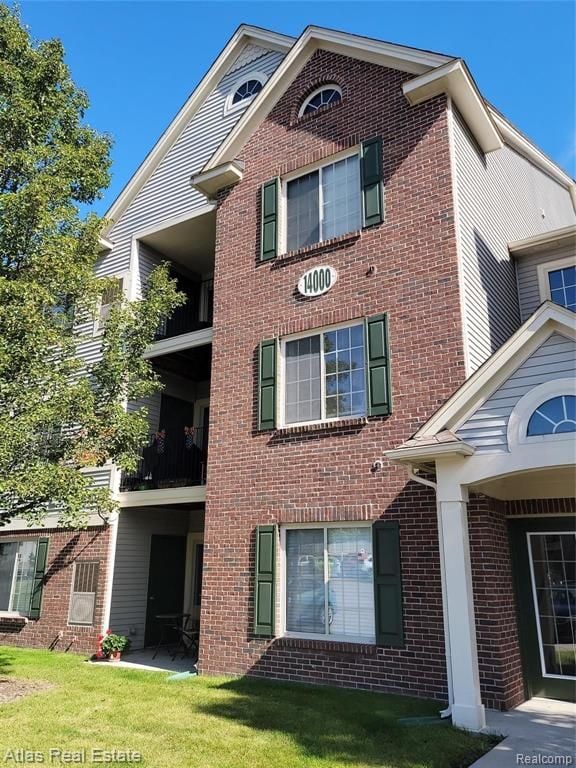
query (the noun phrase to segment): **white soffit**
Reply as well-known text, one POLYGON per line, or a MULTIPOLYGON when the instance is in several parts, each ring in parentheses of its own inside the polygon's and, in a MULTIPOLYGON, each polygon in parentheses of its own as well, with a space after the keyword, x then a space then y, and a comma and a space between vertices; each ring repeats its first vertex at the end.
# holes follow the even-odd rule
POLYGON ((438 95, 444 93, 450 96, 458 108, 482 149, 486 153, 503 148, 503 143, 495 124, 464 62, 460 59, 456 59, 409 81, 403 85, 403 91, 409 103, 414 106, 438 95))

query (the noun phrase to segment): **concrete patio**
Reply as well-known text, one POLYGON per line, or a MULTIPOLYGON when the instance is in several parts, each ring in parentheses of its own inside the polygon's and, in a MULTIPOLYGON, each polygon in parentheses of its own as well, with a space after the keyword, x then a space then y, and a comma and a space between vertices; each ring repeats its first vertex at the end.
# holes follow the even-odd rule
POLYGON ((185 672, 196 672, 193 656, 183 656, 179 652, 174 660, 170 651, 166 649, 162 648, 157 653, 156 658, 152 658, 154 654, 154 649, 145 649, 126 652, 120 661, 116 662, 89 662, 102 667, 127 668, 148 671, 180 673, 185 672))
POLYGON ((509 768, 520 765, 541 765, 576 766, 576 705, 571 703, 541 698, 533 698, 512 711, 502 712, 487 710, 486 715, 488 732, 505 736, 504 740, 479 760, 475 762, 471 768, 509 768))

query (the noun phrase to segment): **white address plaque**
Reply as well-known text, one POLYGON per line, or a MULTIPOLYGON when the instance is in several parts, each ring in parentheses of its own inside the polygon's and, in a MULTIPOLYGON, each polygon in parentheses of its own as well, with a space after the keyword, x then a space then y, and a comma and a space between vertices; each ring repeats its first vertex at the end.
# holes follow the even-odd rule
POLYGON ((327 292, 337 282, 337 272, 332 266, 318 266, 309 270, 302 275, 298 282, 298 290, 301 295, 308 297, 313 297, 321 295, 327 292))

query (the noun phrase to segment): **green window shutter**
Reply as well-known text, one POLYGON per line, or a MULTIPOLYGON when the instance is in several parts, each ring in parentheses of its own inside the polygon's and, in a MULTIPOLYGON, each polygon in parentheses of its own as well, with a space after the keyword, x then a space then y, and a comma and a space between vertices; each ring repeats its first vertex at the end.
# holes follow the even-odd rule
POLYGON ((41 538, 38 540, 36 557, 33 588, 30 605, 29 618, 38 619, 41 613, 42 596, 47 559, 49 540, 48 538, 41 538))
POLYGON ((384 217, 383 210, 382 158, 382 143, 380 138, 374 138, 362 143, 361 148, 361 182, 362 192, 363 226, 365 228, 382 222, 384 217))
POLYGON ((388 336, 388 319, 386 314, 380 314, 365 319, 365 326, 367 361, 367 390, 368 416, 389 415, 392 410, 390 364, 388 336))
POLYGON ((258 430, 264 430, 273 429, 275 426, 276 404, 276 339, 261 342, 259 352, 259 399, 258 430))
POLYGON ((401 572, 400 560, 399 527, 396 521, 385 522, 378 521, 373 524, 373 549, 376 641, 377 645, 402 646, 404 641, 401 572))
POLYGON ((256 527, 256 562, 255 585, 254 628, 254 634, 270 637, 274 636, 275 616, 275 580, 276 540, 277 534, 275 525, 261 525, 256 527))
POLYGON ((275 258, 277 254, 278 222, 278 197, 279 179, 275 178, 262 185, 261 192, 261 261, 269 260, 275 258))

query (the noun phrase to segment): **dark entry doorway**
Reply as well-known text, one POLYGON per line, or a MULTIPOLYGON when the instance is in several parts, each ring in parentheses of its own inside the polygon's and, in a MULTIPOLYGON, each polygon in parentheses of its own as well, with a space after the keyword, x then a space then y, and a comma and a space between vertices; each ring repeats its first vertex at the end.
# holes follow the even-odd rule
POLYGON ((576 692, 576 533, 574 517, 565 517, 513 520, 509 525, 517 607, 519 636, 527 697, 534 696, 574 701, 576 692))
POLYGON ((156 615, 173 614, 180 614, 183 610, 186 553, 186 536, 151 535, 151 540, 145 635, 145 646, 154 645, 159 642, 162 628, 161 622, 156 619, 156 615))

